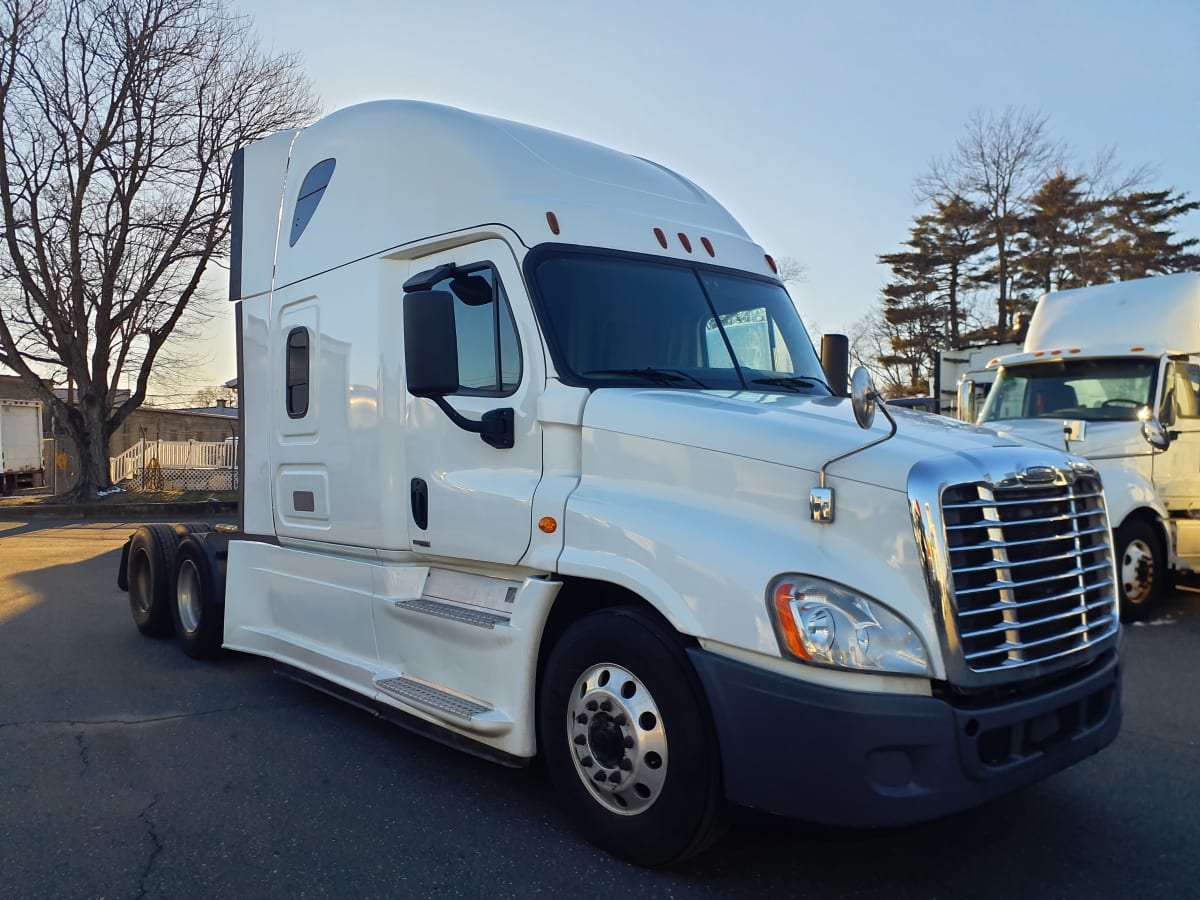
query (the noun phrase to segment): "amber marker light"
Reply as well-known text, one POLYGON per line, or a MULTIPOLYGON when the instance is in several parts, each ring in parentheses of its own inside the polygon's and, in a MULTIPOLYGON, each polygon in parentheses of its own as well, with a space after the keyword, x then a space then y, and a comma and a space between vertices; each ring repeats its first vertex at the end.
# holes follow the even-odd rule
POLYGON ((711 257, 715 257, 715 251, 712 243, 708 237, 701 237, 701 243, 707 253, 711 257))
POLYGON ((557 521, 552 517, 547 516, 540 519, 538 525, 540 531, 547 534, 552 534, 556 532, 557 528, 557 521))
POLYGON ((1080 348, 1073 348, 1068 351, 1071 354, 1078 354, 1082 351, 1081 350, 1080 348))
POLYGON ((668 241, 663 229, 655 227, 654 230, 654 234, 661 247, 665 249, 668 247, 668 241))
POLYGON ((1144 347, 1133 347, 1130 352, 1138 353, 1146 351, 1144 347))
POLYGON ((692 251, 692 246, 690 240, 686 234, 681 232, 677 235, 684 250, 690 254, 692 251))
POLYGON ((775 261, 771 255, 767 254, 763 256, 764 258, 773 273, 778 274, 778 267, 775 261))
POLYGON ((787 582, 777 587, 774 594, 774 603, 780 630, 789 651, 795 656, 808 661, 810 657, 804 647, 800 637, 791 606, 793 600, 792 585, 787 582))
POLYGON ((560 235, 560 226, 556 214, 551 211, 547 211, 546 217, 549 228, 554 235, 560 235))

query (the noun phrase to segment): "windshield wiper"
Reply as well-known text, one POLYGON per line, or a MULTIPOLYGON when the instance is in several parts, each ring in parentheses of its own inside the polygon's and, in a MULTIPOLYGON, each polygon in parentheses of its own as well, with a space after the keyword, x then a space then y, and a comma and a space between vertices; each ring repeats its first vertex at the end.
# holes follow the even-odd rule
POLYGON ((827 384, 820 379, 809 376, 795 375, 793 376, 777 376, 751 379, 751 383, 788 388, 798 392, 808 392, 804 389, 818 386, 828 388, 827 384))
POLYGON ((704 389, 709 389, 708 385, 689 373, 679 370, 646 367, 639 368, 591 370, 582 373, 585 377, 607 375, 635 377, 645 381, 657 384, 672 384, 684 381, 690 382, 704 389))

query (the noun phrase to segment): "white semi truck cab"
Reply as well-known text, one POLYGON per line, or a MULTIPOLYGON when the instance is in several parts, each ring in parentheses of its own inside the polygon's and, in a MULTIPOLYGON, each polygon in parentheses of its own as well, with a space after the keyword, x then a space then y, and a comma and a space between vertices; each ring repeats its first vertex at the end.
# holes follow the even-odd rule
POLYGON ((1172 573, 1193 573, 1200 564, 1200 275, 1190 272, 1048 293, 1037 304, 1022 351, 997 358, 990 365, 997 375, 977 421, 1002 435, 1069 450, 1090 460, 1103 477, 1114 536, 1123 616, 1129 621, 1147 616, 1164 594, 1172 573))
POLYGON ((187 525, 142 527, 127 544, 121 579, 143 633, 175 633, 192 656, 233 650, 272 658, 286 672, 447 742, 513 765, 541 756, 574 825, 599 846, 639 864, 663 864, 701 850, 717 834, 727 802, 818 822, 856 826, 889 825, 943 816, 1050 775, 1111 743, 1120 725, 1117 603, 1108 516, 1096 469, 1061 448, 1030 447, 954 421, 899 410, 874 417, 875 393, 858 375, 852 399, 834 396, 798 314, 769 260, 726 210, 695 184, 657 164, 547 131, 426 103, 391 101, 356 106, 244 148, 236 164, 231 292, 239 320, 242 520, 232 532, 187 525))

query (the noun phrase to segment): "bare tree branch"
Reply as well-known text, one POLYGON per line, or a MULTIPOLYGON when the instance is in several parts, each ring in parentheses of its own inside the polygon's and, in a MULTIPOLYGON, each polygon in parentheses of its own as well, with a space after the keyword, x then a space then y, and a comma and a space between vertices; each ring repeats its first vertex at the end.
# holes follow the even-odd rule
POLYGON ((0 0, 0 357, 54 407, 80 449, 81 498, 107 483, 108 438, 145 398, 149 381, 167 342, 193 302, 204 304, 200 280, 206 267, 227 250, 232 155, 237 148, 263 136, 309 121, 319 110, 296 56, 264 54, 252 33, 249 20, 232 12, 224 0, 0 0), (76 386, 78 403, 68 407, 38 376, 50 365, 76 386), (118 385, 131 379, 137 387, 118 405, 118 385))

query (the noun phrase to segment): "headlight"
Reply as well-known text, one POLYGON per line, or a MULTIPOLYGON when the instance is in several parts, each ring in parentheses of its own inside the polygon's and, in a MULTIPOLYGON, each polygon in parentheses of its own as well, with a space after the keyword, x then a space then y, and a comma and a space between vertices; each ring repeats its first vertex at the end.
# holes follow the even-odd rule
POLYGON ((776 579, 769 588, 768 599, 782 649, 804 662, 843 669, 913 675, 930 675, 926 650, 921 640, 909 624, 879 603, 838 584, 809 576, 790 574, 776 579))

